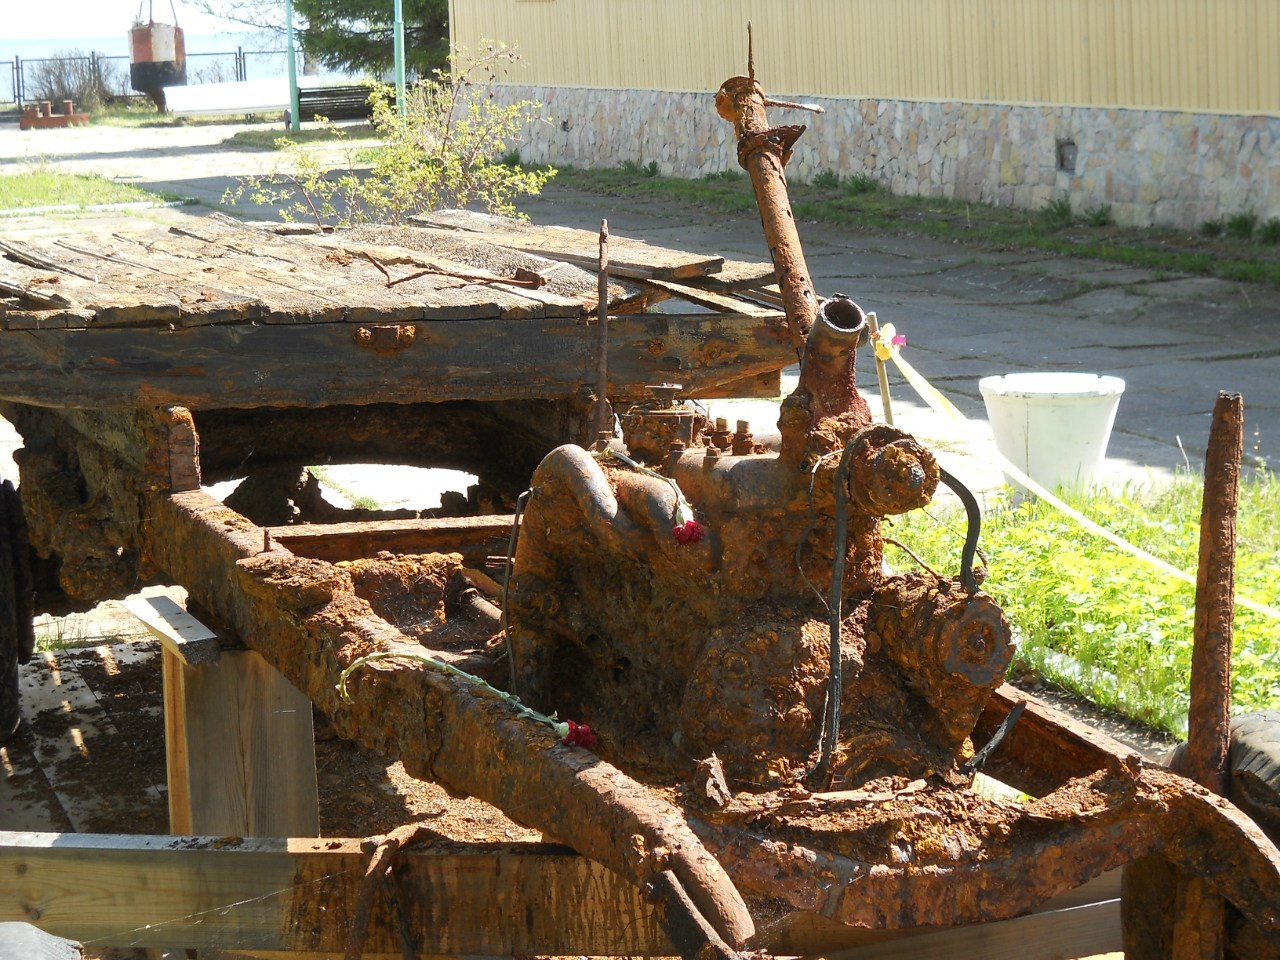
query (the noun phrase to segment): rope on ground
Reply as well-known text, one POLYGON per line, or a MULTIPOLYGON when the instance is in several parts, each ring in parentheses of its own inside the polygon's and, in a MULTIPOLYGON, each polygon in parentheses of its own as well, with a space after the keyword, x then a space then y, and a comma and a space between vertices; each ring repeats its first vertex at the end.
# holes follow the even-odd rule
MULTIPOLYGON (((996 460, 1005 473, 1034 494, 1076 522, 1087 531, 1171 577, 1193 586, 1197 583, 1195 576, 1140 548, 1107 529, 1069 505, 1039 484, 996 450, 996 460)), ((985 439, 970 420, 908 362, 901 355, 901 347, 906 339, 897 335, 893 324, 884 324, 875 338, 875 351, 893 362, 901 374, 930 408, 952 421, 972 439, 979 440, 985 439)), ((1237 593, 1234 600, 1240 607, 1280 622, 1280 610, 1237 593)))

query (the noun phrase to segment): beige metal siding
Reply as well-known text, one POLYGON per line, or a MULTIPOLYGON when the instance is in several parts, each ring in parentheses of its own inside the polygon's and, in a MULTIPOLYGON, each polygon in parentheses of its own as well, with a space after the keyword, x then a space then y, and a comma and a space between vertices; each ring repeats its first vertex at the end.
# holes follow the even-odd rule
POLYGON ((754 22, 757 73, 770 91, 826 96, 1092 105, 1280 115, 1280 0, 451 0, 453 41, 472 47, 482 38, 517 44, 527 65, 512 82, 561 86, 711 91, 730 75, 745 72, 747 20, 754 22))

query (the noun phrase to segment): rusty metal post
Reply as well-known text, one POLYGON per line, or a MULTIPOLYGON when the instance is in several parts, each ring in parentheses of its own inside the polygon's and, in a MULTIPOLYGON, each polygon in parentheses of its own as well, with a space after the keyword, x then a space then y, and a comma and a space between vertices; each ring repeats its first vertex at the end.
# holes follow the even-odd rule
MULTIPOLYGON (((1229 773, 1231 659, 1233 638, 1236 523, 1243 444, 1243 403, 1240 394, 1221 392, 1215 405, 1206 457, 1191 675, 1186 774, 1204 787, 1224 797, 1228 793, 1229 773)), ((1201 877, 1182 876, 1179 880, 1175 909, 1173 952, 1174 960, 1217 960, 1223 956, 1223 902, 1201 877)))
POLYGON ((597 337, 596 354, 596 386, 597 398, 594 414, 594 435, 598 438, 607 431, 612 435, 611 424, 607 424, 609 407, 607 397, 608 373, 608 219, 602 219, 599 240, 597 337))
POLYGON ((804 130, 803 126, 769 127, 765 111, 766 98, 763 88, 751 77, 738 76, 725 81, 715 96, 717 111, 722 118, 733 123, 738 140, 737 154, 740 165, 749 173, 780 290, 787 319, 786 333, 797 351, 801 350, 816 315, 817 300, 801 247, 786 189, 784 170, 794 144, 804 130))

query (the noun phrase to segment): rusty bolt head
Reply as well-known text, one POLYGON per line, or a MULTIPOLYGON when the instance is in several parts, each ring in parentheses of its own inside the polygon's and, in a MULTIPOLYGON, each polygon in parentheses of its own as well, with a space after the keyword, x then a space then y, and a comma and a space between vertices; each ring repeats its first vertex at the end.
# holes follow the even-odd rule
POLYGON ((372 343, 373 335, 372 331, 365 327, 359 327, 355 333, 355 337, 358 342, 364 344, 372 343))
POLYGON ((407 346, 415 342, 417 334, 416 326, 411 325, 401 326, 397 328, 397 342, 403 346, 407 346))

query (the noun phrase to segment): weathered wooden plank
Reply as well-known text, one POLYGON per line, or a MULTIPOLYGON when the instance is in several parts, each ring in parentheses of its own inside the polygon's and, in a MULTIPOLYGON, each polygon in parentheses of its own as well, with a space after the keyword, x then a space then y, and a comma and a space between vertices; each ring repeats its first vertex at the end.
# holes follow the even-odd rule
POLYGON ((512 518, 509 514, 439 519, 414 519, 275 527, 270 529, 272 541, 298 555, 333 562, 373 556, 384 550, 400 553, 459 552, 468 563, 482 563, 486 557, 503 552, 511 530, 512 518))
POLYGON ((0 311, 0 324, 5 330, 80 329, 86 328, 92 323, 94 315, 91 311, 80 309, 49 309, 47 310, 20 310, 0 311))
POLYGON ((694 278, 687 282, 705 289, 723 292, 738 292, 774 283, 776 279, 775 269, 770 262, 744 261, 726 259, 719 271, 704 278, 694 278))
MULTIPOLYGON (((503 279, 513 279, 514 269, 493 271, 489 267, 439 254, 427 256, 406 248, 356 240, 350 233, 306 237, 305 243, 354 255, 376 270, 375 262, 388 272, 389 278, 378 277, 386 284, 412 291, 465 290, 479 302, 484 302, 486 293, 500 305, 500 316, 513 319, 540 317, 578 317, 584 313, 584 300, 559 294, 550 290, 503 284, 503 279), (410 280, 401 279, 424 271, 426 275, 410 280), (484 282, 466 277, 486 278, 484 282)), ((565 266, 552 261, 525 256, 529 260, 539 260, 551 268, 565 266)), ((425 317, 435 319, 428 301, 425 317)))
MULTIPOLYGON (((341 952, 366 858, 356 840, 218 838, 0 833, 0 920, 32 920, 48 932, 101 945, 341 952)), ((396 874, 410 926, 422 955, 670 955, 673 951, 638 891, 608 870, 561 847, 529 844, 476 848, 444 841, 430 849, 406 849, 396 874)), ((386 898, 377 898, 370 926, 367 951, 400 954, 400 943, 386 898)))
POLYGON ((655 279, 639 281, 645 285, 650 285, 670 295, 710 309, 726 313, 756 316, 774 322, 781 322, 785 316, 781 311, 768 309, 734 296, 712 290, 702 290, 693 285, 655 279))
POLYGON ((73 291, 84 286, 86 281, 51 269, 35 267, 0 255, 0 293, 17 297, 24 307, 40 310, 74 310, 80 306, 73 291))
MULTIPOLYGON (((42 406, 80 407, 179 404, 196 409, 268 406, 321 406, 340 403, 403 402, 482 398, 489 400, 574 397, 593 367, 593 343, 589 328, 573 320, 560 318, 523 322, 417 323, 412 341, 385 352, 362 345, 352 324, 213 326, 157 331, 112 329, 27 331, 9 336, 0 359, 0 397, 42 406)), ((609 357, 611 398, 645 397, 645 384, 664 381, 683 382, 689 395, 698 396, 723 384, 778 370, 794 361, 794 353, 755 318, 738 316, 640 315, 612 318, 609 357)))
MULTIPOLYGON (((245 261, 240 269, 253 273, 274 263, 305 277, 306 289, 346 305, 342 320, 359 323, 393 322, 420 319, 468 319, 489 316, 523 318, 543 316, 544 310, 541 302, 493 285, 463 281, 441 274, 429 274, 391 287, 373 262, 342 247, 322 244, 317 237, 281 237, 229 223, 221 219, 205 218, 197 223, 170 228, 181 236, 195 237, 213 247, 220 257, 245 261)), ((407 276, 416 271, 402 267, 398 275, 407 276)))
MULTIPOLYGON (((598 262, 598 236, 596 232, 563 227, 538 226, 509 218, 497 217, 466 210, 442 210, 409 219, 414 223, 428 227, 479 234, 486 242, 538 254, 592 268, 598 262)), ((719 272, 725 262, 722 257, 708 256, 653 246, 643 242, 620 237, 610 237, 610 273, 624 277, 676 280, 705 276, 719 272)))
MULTIPOLYGON (((566 262, 555 260, 488 242, 478 235, 413 226, 365 225, 329 236, 313 238, 311 242, 323 243, 352 241, 377 243, 438 257, 504 276, 513 276, 516 270, 522 268, 543 276, 548 283, 541 291, 570 299, 582 304, 594 304, 597 296, 597 278, 595 273, 566 262)), ((622 285, 614 284, 610 288, 610 299, 626 296, 622 285)))

